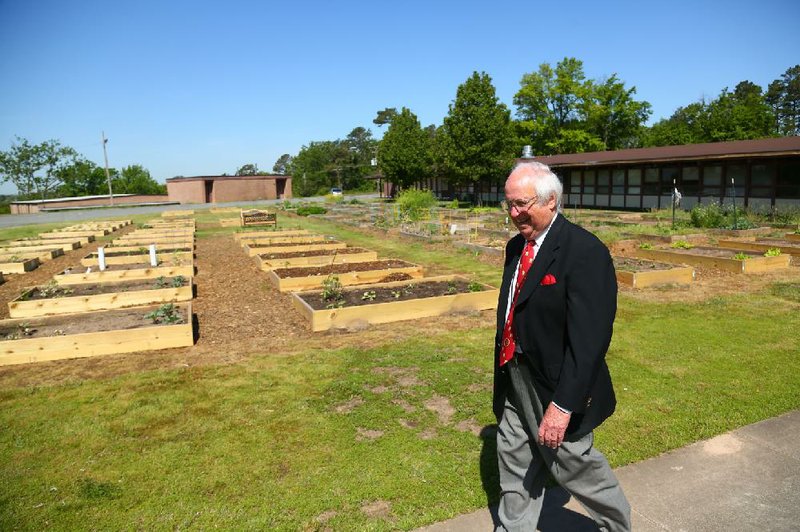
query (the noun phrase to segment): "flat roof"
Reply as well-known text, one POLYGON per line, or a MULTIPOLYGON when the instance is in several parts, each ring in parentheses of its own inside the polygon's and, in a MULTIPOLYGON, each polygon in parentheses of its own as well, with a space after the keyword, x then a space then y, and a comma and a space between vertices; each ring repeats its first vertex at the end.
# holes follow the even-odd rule
POLYGON ((250 180, 257 179, 255 180, 272 179, 276 180, 279 179, 289 179, 293 176, 287 175, 253 175, 251 176, 201 176, 179 177, 175 177, 166 179, 167 182, 190 181, 224 180, 250 180))
MULTIPOLYGON (((533 160, 555 167, 627 164, 642 162, 660 162, 707 159, 719 159, 739 157, 773 157, 800 154, 800 136, 695 144, 618 150, 542 156, 536 156, 533 160)), ((518 162, 528 160, 519 158, 518 162)))
MULTIPOLYGON (((75 197, 56 198, 48 199, 30 200, 16 201, 10 202, 16 204, 37 204, 44 203, 65 202, 98 199, 108 199, 110 196, 106 194, 104 195, 95 195, 75 197)), ((113 198, 122 198, 135 195, 133 194, 113 194, 113 198)))

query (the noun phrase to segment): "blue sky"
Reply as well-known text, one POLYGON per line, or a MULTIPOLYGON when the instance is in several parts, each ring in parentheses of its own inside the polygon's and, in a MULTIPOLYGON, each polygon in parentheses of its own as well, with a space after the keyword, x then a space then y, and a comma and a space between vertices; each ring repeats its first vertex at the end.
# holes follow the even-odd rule
MULTIPOLYGON (((652 120, 668 116, 676 109, 747 79, 764 87, 800 60, 800 4, 797 0, 629 2, 410 1, 400 2, 138 1, 133 2, 0 0, 0 150, 8 150, 16 134, 35 143, 54 138, 102 165, 101 131, 106 131, 110 166, 141 164, 159 181, 177 175, 208 175, 233 172, 243 164, 253 162, 267 172, 282 153, 296 154, 309 141, 343 138, 356 126, 369 127, 378 138, 383 132, 371 122, 379 108, 408 106, 424 124, 441 124, 458 86, 475 70, 491 75, 501 101, 514 111, 512 100, 523 74, 570 56, 582 59, 588 78, 603 78, 615 73, 653 106, 652 120)), ((14 193, 13 185, 4 184, 0 193, 14 193)))

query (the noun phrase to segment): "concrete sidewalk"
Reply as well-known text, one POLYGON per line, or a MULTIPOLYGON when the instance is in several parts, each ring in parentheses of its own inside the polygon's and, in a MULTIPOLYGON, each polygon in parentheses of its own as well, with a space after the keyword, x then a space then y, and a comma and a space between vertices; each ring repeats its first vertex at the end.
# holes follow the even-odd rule
MULTIPOLYGON (((800 409, 664 454, 654 458, 617 469, 616 473, 633 508, 633 531, 640 532, 687 531, 800 531, 800 409)), ((581 506, 559 487, 547 492, 539 527, 542 532, 581 532, 598 530, 581 506)), ((485 532, 493 529, 494 509, 485 509, 420 529, 426 532, 485 532)))

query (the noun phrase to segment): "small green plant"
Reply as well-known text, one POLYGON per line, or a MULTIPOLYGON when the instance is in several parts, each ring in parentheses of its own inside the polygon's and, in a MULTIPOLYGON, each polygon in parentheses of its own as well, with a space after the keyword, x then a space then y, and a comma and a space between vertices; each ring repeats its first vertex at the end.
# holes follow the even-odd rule
POLYGON ((408 189, 400 193, 397 199, 398 208, 402 217, 410 221, 418 221, 423 218, 423 213, 437 204, 436 198, 430 190, 408 189))
POLYGON ((144 319, 150 319, 155 324, 171 324, 182 323, 183 319, 177 307, 173 303, 169 303, 160 306, 159 308, 152 312, 144 315, 144 319))
POLYGON ((322 295, 323 301, 327 302, 326 308, 330 309, 343 307, 345 303, 343 292, 343 287, 338 277, 338 276, 330 274, 322 283, 322 295))
POLYGON ((183 276, 179 275, 174 277, 173 277, 171 285, 173 288, 177 288, 182 287, 185 283, 186 285, 186 280, 183 276))
POLYGON ((402 295, 402 291, 400 290, 392 290, 391 293, 392 296, 397 299, 398 297, 399 299, 402 295))
POLYGON ((644 250, 652 250, 653 248, 652 244, 651 244, 647 242, 643 242, 638 244, 638 248, 644 250))
POLYGON ((46 298, 53 298, 66 296, 71 294, 75 291, 61 286, 53 279, 47 283, 37 288, 41 297, 46 298))
POLYGON ((447 288, 445 293, 449 295, 451 294, 455 294, 457 291, 457 287, 455 282, 453 281, 448 281, 447 284, 447 288))
POLYGON ((139 247, 137 251, 140 254, 146 254, 148 251, 149 250, 145 247, 139 247))
POLYGON ((28 322, 23 322, 18 324, 15 331, 5 336, 5 340, 14 340, 31 336, 38 330, 31 327, 28 322))
POLYGON ((363 293, 361 299, 364 301, 371 301, 375 300, 376 296, 376 292, 373 290, 368 290, 363 293))
POLYGON ((687 241, 683 240, 677 240, 671 244, 671 247, 677 249, 691 249, 695 246, 692 244, 687 241))
POLYGON ((168 283, 165 276, 160 276, 155 279, 155 284, 156 288, 166 288, 168 285, 168 283))
POLYGON ((317 205, 306 205, 296 208, 296 214, 300 216, 306 216, 314 214, 325 214, 327 211, 327 209, 321 206, 317 205))
POLYGON ((734 254, 733 257, 734 259, 739 260, 743 260, 751 258, 751 256, 745 253, 741 252, 734 254))
POLYGON ((484 290, 484 288, 482 284, 476 281, 473 281, 468 284, 468 290, 471 292, 479 292, 484 290))
POLYGON ((780 248, 770 248, 762 255, 765 257, 771 257, 780 256, 782 252, 780 248))

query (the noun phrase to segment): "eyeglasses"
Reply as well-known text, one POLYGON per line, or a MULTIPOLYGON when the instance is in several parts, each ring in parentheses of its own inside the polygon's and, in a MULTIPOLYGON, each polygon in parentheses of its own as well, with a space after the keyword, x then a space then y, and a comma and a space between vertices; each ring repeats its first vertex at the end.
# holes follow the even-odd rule
POLYGON ((505 200, 501 201, 501 207, 504 211, 511 212, 515 207, 519 213, 531 206, 538 198, 534 197, 526 200, 521 199, 510 201, 505 200))

